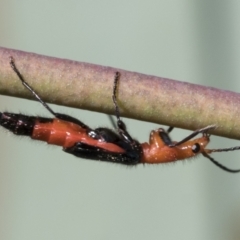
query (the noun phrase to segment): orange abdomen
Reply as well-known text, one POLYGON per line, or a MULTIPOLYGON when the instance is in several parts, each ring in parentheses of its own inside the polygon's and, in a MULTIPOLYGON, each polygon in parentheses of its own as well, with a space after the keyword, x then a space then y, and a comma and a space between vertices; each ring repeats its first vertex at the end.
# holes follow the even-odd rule
POLYGON ((80 142, 93 146, 99 147, 103 149, 118 153, 124 152, 124 150, 118 146, 112 143, 109 143, 94 139, 88 136, 86 129, 79 126, 79 125, 69 122, 54 118, 52 122, 41 122, 37 121, 35 125, 33 130, 32 139, 40 140, 45 141, 50 144, 61 146, 65 148, 72 147, 75 143, 80 142))

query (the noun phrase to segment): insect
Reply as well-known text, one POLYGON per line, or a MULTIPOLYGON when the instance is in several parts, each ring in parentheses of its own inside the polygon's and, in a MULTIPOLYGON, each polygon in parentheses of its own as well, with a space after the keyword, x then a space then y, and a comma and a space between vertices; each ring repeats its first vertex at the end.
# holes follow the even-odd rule
POLYGON ((151 164, 172 162, 189 158, 201 154, 223 170, 234 173, 240 170, 233 170, 226 167, 217 162, 209 155, 213 152, 221 152, 239 150, 240 147, 236 147, 220 149, 205 149, 210 140, 210 135, 208 131, 214 129, 216 125, 210 125, 195 131, 179 142, 173 142, 169 136, 169 132, 174 128, 170 127, 166 132, 163 128, 151 131, 149 142, 141 144, 130 136, 123 121, 121 120, 119 108, 117 102, 117 86, 120 76, 119 71, 115 74, 112 98, 115 108, 115 112, 117 120, 117 133, 107 128, 100 128, 92 129, 79 120, 68 115, 54 112, 27 83, 17 68, 12 57, 10 57, 10 65, 22 83, 33 95, 55 118, 45 118, 5 112, 0 113, 0 125, 6 128, 17 135, 25 135, 37 140, 45 141, 49 144, 59 145, 63 147, 63 151, 82 158, 112 162, 130 165, 134 165, 140 163, 147 163, 151 164), (193 138, 202 132, 202 137, 194 139, 193 138))

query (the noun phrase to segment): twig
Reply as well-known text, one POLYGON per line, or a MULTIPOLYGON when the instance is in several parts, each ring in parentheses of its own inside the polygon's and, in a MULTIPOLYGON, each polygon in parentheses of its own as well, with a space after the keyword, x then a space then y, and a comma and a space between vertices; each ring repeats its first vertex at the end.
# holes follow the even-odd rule
POLYGON ((33 98, 20 83, 16 75, 12 70, 9 63, 9 57, 13 56, 16 64, 19 70, 26 80, 45 101, 55 104, 101 112, 114 114, 114 109, 111 96, 115 72, 118 71, 121 73, 120 83, 118 89, 118 101, 120 108, 121 116, 172 126, 193 130, 213 124, 218 126, 212 133, 230 138, 240 139, 240 94, 208 87, 176 81, 164 78, 156 77, 109 67, 105 67, 92 64, 44 56, 0 47, 0 94, 17 97, 33 99, 33 98))

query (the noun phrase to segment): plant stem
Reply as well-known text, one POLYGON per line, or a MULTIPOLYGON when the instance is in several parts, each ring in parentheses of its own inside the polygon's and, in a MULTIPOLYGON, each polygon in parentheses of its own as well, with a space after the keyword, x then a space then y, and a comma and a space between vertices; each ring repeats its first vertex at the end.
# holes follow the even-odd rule
POLYGON ((109 67, 105 67, 92 64, 44 56, 0 47, 0 94, 5 95, 24 98, 33 99, 33 97, 25 88, 21 86, 18 78, 11 68, 9 62, 9 57, 12 56, 15 60, 15 64, 25 79, 36 91, 41 96, 44 101, 55 104, 101 112, 109 114, 114 114, 114 108, 112 100, 112 91, 115 72, 118 71, 121 73, 120 83, 118 87, 118 100, 121 116, 177 127, 193 130, 213 124, 217 124, 217 128, 213 131, 214 134, 230 138, 240 139, 240 123, 239 119, 240 113, 240 94, 208 87, 176 81, 160 77, 150 76, 109 67))

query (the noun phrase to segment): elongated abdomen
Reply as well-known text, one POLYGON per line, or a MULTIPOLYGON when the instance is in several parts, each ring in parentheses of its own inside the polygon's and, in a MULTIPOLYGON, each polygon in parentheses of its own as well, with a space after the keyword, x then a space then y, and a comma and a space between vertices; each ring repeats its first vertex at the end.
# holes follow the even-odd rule
POLYGON ((57 119, 37 117, 33 116, 28 116, 19 114, 5 112, 0 114, 0 125, 15 134, 18 135, 28 136, 36 140, 44 141, 50 144, 68 147, 74 145, 75 142, 81 141, 88 137, 85 129, 73 123, 57 119))
POLYGON ((5 128, 17 135, 22 135, 31 137, 33 132, 34 127, 37 119, 42 122, 50 122, 53 120, 49 118, 39 118, 32 116, 28 116, 20 114, 11 113, 5 112, 2 113, 0 113, 0 125, 5 128))
POLYGON ((115 153, 120 153, 124 152, 124 149, 117 145, 113 143, 105 142, 104 141, 95 139, 89 136, 87 129, 80 126, 74 123, 55 118, 50 122, 41 122, 37 118, 33 129, 32 136, 33 139, 45 141, 49 144, 52 144, 62 146, 65 148, 73 147, 77 142, 87 144, 93 147, 101 148, 111 152, 111 151, 115 153))
POLYGON ((54 119, 22 115, 23 114, 18 114, 3 112, 5 113, 0 113, 0 125, 5 128, 17 135, 29 136, 33 139, 47 142, 49 144, 57 145, 66 148, 70 147, 79 142, 95 147, 101 148, 106 150, 110 152, 119 153, 125 152, 123 148, 113 143, 105 142, 101 140, 97 140, 89 136, 86 128, 84 128, 74 123, 62 120, 55 118, 54 119))

